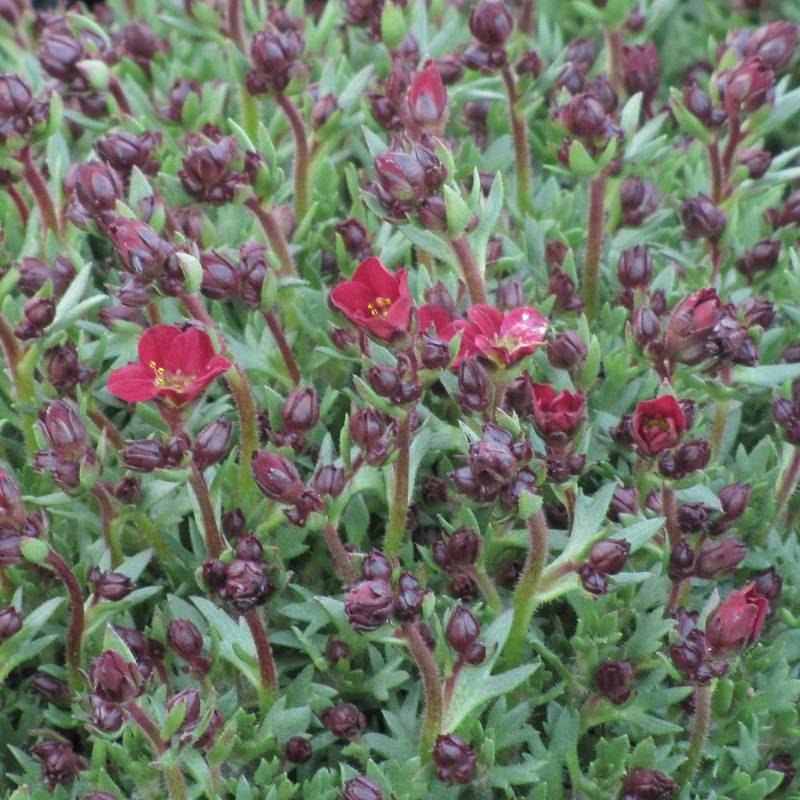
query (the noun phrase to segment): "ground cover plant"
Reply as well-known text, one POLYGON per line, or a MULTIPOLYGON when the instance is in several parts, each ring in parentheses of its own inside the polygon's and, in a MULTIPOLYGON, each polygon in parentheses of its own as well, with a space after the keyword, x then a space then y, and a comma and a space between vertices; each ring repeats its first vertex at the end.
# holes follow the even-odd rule
POLYGON ((515 798, 531 800, 752 800, 799 797, 800 697, 800 258, 798 23, 795 0, 479 0, 291 0, 287 3, 114 0, 95 5, 34 9, 24 0, 0 0, 0 794, 14 800, 213 799, 393 800, 515 798))

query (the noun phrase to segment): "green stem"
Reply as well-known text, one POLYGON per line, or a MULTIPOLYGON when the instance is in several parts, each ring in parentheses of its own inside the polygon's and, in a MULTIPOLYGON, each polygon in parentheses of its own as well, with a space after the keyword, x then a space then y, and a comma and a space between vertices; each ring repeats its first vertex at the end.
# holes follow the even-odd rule
POLYGON ((68 592, 70 604, 70 621, 67 631, 65 650, 69 685, 72 693, 80 692, 83 682, 81 670, 82 642, 85 624, 84 613, 84 599, 78 581, 66 561, 53 549, 49 548, 47 556, 47 563, 55 570, 68 592))
POLYGON ((502 600, 491 578, 483 567, 479 566, 473 566, 470 571, 473 578, 477 584, 491 612, 496 616, 502 613, 503 609, 503 605, 502 600))
POLYGON ((257 609, 252 607, 244 616, 254 642, 259 666, 264 699, 267 703, 271 703, 278 691, 278 682, 276 668, 266 628, 257 609))
POLYGON ((776 497, 776 510, 773 519, 773 524, 780 524, 785 510, 800 478, 800 448, 795 448, 792 456, 792 460, 784 472, 780 481, 778 491, 776 497))
POLYGON ((392 501, 389 511, 386 533, 384 551, 388 559, 395 555, 402 545, 407 521, 409 490, 410 449, 410 437, 411 415, 407 411, 398 423, 396 446, 398 451, 398 456, 394 466, 394 487, 392 501))
POLYGON ((536 594, 546 562, 549 548, 549 533, 546 518, 543 511, 539 510, 528 519, 529 547, 525 565, 513 595, 513 615, 509 637, 505 649, 506 660, 512 667, 520 665, 523 661, 530 623, 537 604, 536 594))
POLYGON ((295 215, 297 223, 300 224, 307 214, 310 205, 309 180, 309 150, 305 124, 297 108, 291 99, 280 93, 276 93, 276 98, 288 120, 294 138, 295 148, 294 179, 295 207, 295 215))
POLYGON ((225 542, 219 530, 211 502, 207 485, 203 474, 196 465, 192 462, 189 482, 193 490, 200 508, 203 525, 204 537, 206 544, 208 559, 218 559, 225 548, 225 542))
POLYGON ((681 787, 691 784, 702 757, 704 747, 709 731, 712 718, 712 703, 713 689, 711 684, 700 685, 695 688, 695 697, 696 709, 694 719, 694 724, 687 754, 687 761, 684 767, 683 779, 680 781, 681 787))
POLYGON ((101 514, 101 524, 103 536, 106 547, 110 551, 112 568, 116 568, 122 563, 123 557, 121 546, 119 539, 112 529, 116 514, 107 490, 102 483, 97 483, 92 488, 92 493, 99 505, 101 514))
POLYGON ((462 235, 451 241, 451 246, 457 257, 460 265, 464 281, 473 304, 484 304, 488 303, 486 287, 484 280, 466 237, 462 235))
POLYGON ((605 225, 604 212, 605 189, 606 183, 605 172, 590 182, 590 199, 586 254, 582 285, 584 306, 587 319, 591 322, 596 319, 599 309, 599 275, 605 225))
POLYGON ((106 434, 108 440, 117 451, 122 450, 125 446, 125 439, 111 420, 93 403, 87 412, 89 417, 101 431, 106 434))
POLYGON ((262 202, 259 198, 253 197, 244 202, 245 204, 257 218, 268 240, 278 259, 280 266, 279 274, 283 277, 297 277, 296 267, 287 243, 274 216, 262 206, 262 202))
POLYGON ((429 761, 434 743, 441 730, 444 713, 441 674, 431 652, 421 636, 414 622, 404 622, 402 626, 402 633, 407 643, 409 651, 416 663, 422 679, 425 699, 425 712, 420 743, 420 754, 423 761, 429 761))
MULTIPOLYGON (((729 404, 727 400, 717 400, 715 404, 715 412, 710 441, 712 459, 718 458, 724 437, 727 420, 729 412, 729 404)), ((722 369, 720 377, 723 384, 727 386, 730 385, 732 372, 730 364, 725 364, 722 369)))
POLYGON ((255 97, 249 91, 243 83, 240 88, 240 99, 242 110, 243 127, 251 141, 256 142, 258 135, 258 110, 255 97))
POLYGON ((526 121, 520 113, 518 106, 519 97, 517 91, 516 83, 509 67, 505 66, 502 71, 502 75, 507 91, 511 129, 515 154, 517 186, 517 201, 522 214, 533 214, 531 176, 531 162, 528 141, 528 133, 526 121))

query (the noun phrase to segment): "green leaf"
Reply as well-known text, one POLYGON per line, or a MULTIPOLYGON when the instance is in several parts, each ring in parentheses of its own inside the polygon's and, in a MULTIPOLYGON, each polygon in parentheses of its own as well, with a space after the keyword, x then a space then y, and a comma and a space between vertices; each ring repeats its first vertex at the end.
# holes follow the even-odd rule
POLYGON ((445 200, 448 229, 448 235, 455 240, 466 228, 472 216, 472 213, 458 191, 453 189, 449 186, 445 185, 443 189, 445 200))
POLYGON ((571 533, 566 547, 560 556, 551 567, 569 561, 579 561, 588 549, 600 535, 602 527, 606 521, 606 516, 610 502, 616 487, 616 483, 608 483, 589 498, 579 488, 575 509, 571 533))
POLYGON ((772 389, 783 384, 800 378, 800 363, 765 365, 751 367, 743 366, 736 366, 733 371, 733 383, 772 389))

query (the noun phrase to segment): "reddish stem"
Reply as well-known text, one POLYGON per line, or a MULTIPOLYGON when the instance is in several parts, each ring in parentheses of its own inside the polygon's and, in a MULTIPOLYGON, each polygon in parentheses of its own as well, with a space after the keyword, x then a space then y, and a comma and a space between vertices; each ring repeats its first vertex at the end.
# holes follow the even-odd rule
POLYGON ((253 608, 244 615, 247 624, 253 638, 257 654, 262 684, 272 697, 278 692, 278 684, 276 668, 266 628, 257 610, 253 608))
POLYGON ((605 197, 605 172, 590 182, 590 200, 587 239, 587 245, 583 279, 583 297, 586 316, 590 322, 594 321, 599 311, 599 274, 605 227, 604 203, 605 197))
POLYGON ((535 0, 523 0, 522 9, 520 19, 520 28, 523 33, 529 36, 535 34, 536 8, 536 4, 535 0))
POLYGON ((517 200, 521 214, 532 213, 533 209, 531 193, 531 162, 528 141, 528 134, 526 122, 519 112, 517 105, 519 98, 514 78, 509 67, 505 66, 502 72, 503 78, 507 91, 511 129, 515 153, 517 186, 517 200))
POLYGON ((26 145, 19 151, 18 156, 23 168, 23 176, 37 205, 42 222, 46 229, 52 232, 59 238, 61 234, 55 209, 47 184, 32 156, 32 149, 30 145, 26 145))
POLYGON ((112 568, 116 568, 122 562, 122 555, 118 543, 114 541, 112 536, 111 527, 116 515, 106 488, 102 482, 98 482, 92 489, 92 493, 98 503, 101 513, 101 525, 104 542, 111 556, 112 568))
POLYGON ((22 228, 26 228, 29 220, 29 212, 27 204, 24 199, 17 190, 16 187, 11 184, 6 187, 9 195, 16 207, 20 218, 22 228))
POLYGON ((133 116, 133 113, 124 90, 121 84, 116 76, 111 75, 109 85, 109 90, 114 98, 123 114, 129 116, 133 116))
POLYGON ((85 625, 84 618, 84 599, 78 581, 66 561, 54 549, 48 548, 47 562, 55 571, 64 584, 68 594, 70 603, 70 621, 67 631, 65 650, 70 689, 74 692, 79 691, 82 682, 81 669, 81 662, 82 640, 85 625))
POLYGON ((607 68, 610 81, 614 90, 619 96, 624 92, 623 74, 623 46, 624 42, 622 30, 608 31, 607 29, 606 34, 607 58, 607 68))
POLYGON ((142 708, 133 701, 124 706, 132 720, 136 723, 150 743, 154 751, 158 754, 164 753, 168 749, 166 743, 162 740, 158 726, 155 722, 142 708))
POLYGON ((350 554, 346 549, 337 530, 332 524, 328 523, 323 527, 323 535, 329 550, 335 572, 339 577, 345 586, 351 586, 356 582, 357 578, 351 559, 350 554))
POLYGON ((262 207, 260 198, 252 197, 244 203, 257 218, 278 259, 280 266, 280 276, 297 276, 297 271, 289 248, 277 222, 271 213, 262 207))
POLYGON ((451 245, 458 259, 466 286, 473 304, 486 304, 488 300, 484 279, 480 272, 469 244, 465 236, 462 235, 451 241, 451 245))
POLYGON ((722 169, 718 140, 714 138, 714 141, 707 145, 711 180, 710 185, 711 198, 715 204, 719 204, 722 198, 722 182, 723 184, 722 169))
POLYGON ((125 439, 114 424, 103 412, 96 408, 89 408, 88 415, 98 428, 104 432, 114 448, 119 451, 125 447, 125 439))
POLYGON ((273 311, 263 311, 263 316, 275 340, 290 376, 296 386, 302 381, 302 375, 295 359, 291 348, 287 340, 281 324, 279 320, 273 311))
POLYGON ((209 559, 218 559, 225 547, 225 542, 219 530, 211 502, 207 485, 203 474, 193 462, 189 480, 200 507, 203 522, 204 534, 209 559))
POLYGON ((242 52, 246 52, 246 37, 243 10, 241 0, 228 0, 227 7, 227 11, 228 33, 231 39, 242 52))
POLYGON ((726 193, 730 193, 730 179, 732 170, 733 160, 738 146, 741 139, 741 125, 738 116, 734 115, 731 118, 727 145, 724 154, 722 163, 724 184, 726 193))

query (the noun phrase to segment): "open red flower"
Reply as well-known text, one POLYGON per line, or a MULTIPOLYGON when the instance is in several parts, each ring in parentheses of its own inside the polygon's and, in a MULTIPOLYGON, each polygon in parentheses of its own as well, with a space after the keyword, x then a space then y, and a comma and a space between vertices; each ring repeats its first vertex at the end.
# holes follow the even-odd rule
POLYGON ((430 333, 432 327, 435 337, 445 342, 450 342, 457 332, 465 323, 460 320, 453 320, 449 313, 439 305, 431 304, 425 304, 418 309, 418 326, 420 333, 430 333))
POLYGON ((400 338, 409 331, 413 302, 407 286, 407 270, 402 269, 394 273, 386 269, 378 257, 370 257, 361 263, 354 273, 353 278, 334 287, 330 295, 331 304, 340 311, 355 325, 378 339, 390 341, 400 338))
POLYGON ((586 404, 586 397, 579 393, 574 393, 566 390, 559 393, 549 384, 537 383, 532 383, 531 387, 534 401, 534 419, 538 430, 544 438, 572 438, 576 433, 585 414, 586 404))
POLYGON ((733 590, 717 608, 708 620, 706 627, 706 641, 712 652, 716 654, 731 650, 740 649, 748 644, 752 644, 760 637, 769 609, 769 602, 757 589, 754 581, 740 590, 733 590))
POLYGON ((112 372, 108 380, 108 389, 115 396, 128 402, 142 402, 150 400, 160 400, 174 407, 182 407, 191 402, 201 394, 211 382, 230 368, 231 364, 228 359, 215 353, 210 337, 204 332, 192 327, 183 331, 177 326, 161 325, 148 328, 141 337, 138 345, 139 363, 133 363, 112 372))
POLYGON ((547 320, 537 309, 529 307, 516 308, 504 315, 500 310, 488 305, 479 304, 471 306, 467 311, 469 321, 463 326, 464 331, 459 359, 477 356, 482 356, 491 359, 501 366, 510 366, 532 353, 543 343, 548 324, 547 320))
POLYGON ((686 420, 683 410, 675 397, 669 394, 650 401, 640 402, 637 406, 632 420, 631 431, 634 442, 644 455, 652 456, 676 445, 687 426, 686 420))

